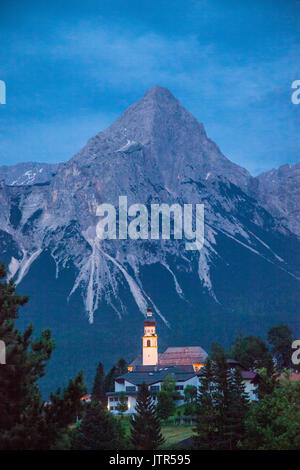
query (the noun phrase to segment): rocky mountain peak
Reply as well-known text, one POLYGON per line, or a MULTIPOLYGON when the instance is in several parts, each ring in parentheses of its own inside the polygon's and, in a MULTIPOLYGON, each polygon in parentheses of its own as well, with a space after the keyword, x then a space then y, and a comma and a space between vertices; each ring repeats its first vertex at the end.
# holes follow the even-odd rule
POLYGON ((174 96, 170 90, 166 88, 161 86, 156 85, 149 88, 142 99, 147 99, 160 102, 165 101, 174 101, 178 103, 178 101, 174 96))
POLYGON ((263 206, 274 216, 280 219, 282 223, 288 227, 292 232, 300 236, 300 212, 299 208, 300 186, 300 162, 293 165, 286 164, 281 166, 277 169, 273 169, 256 176, 258 183, 255 195, 263 206))
MULTIPOLYGON (((18 184, 0 184, 0 254, 8 269, 8 275, 35 299, 29 306, 28 314, 41 330, 45 324, 51 327, 59 349, 64 352, 60 364, 56 363, 55 378, 74 364, 73 357, 80 358, 75 367, 82 368, 96 359, 106 361, 119 357, 119 351, 127 350, 132 355, 137 344, 133 332, 140 328, 140 314, 145 315, 149 296, 162 333, 170 344, 197 344, 201 336, 211 343, 232 335, 246 326, 247 331, 261 334, 262 317, 267 325, 289 321, 290 326, 298 325, 298 240, 269 214, 272 206, 283 214, 283 220, 297 221, 297 199, 299 184, 299 167, 283 169, 284 177, 278 176, 276 171, 264 177, 252 178, 246 170, 228 160, 207 136, 202 125, 180 103, 169 91, 161 87, 152 87, 139 101, 128 108, 109 128, 93 137, 82 150, 69 161, 61 164, 46 184, 33 184, 29 166, 8 177, 18 179, 18 184), (97 235, 99 204, 112 203, 119 214, 119 196, 126 196, 129 208, 138 202, 148 209, 150 204, 191 205, 195 218, 195 204, 204 204, 204 246, 198 251, 187 250, 184 238, 151 238, 151 213, 149 209, 149 231, 144 238, 122 237, 101 240, 97 235), (24 173, 28 178, 23 185, 19 178, 24 173), (252 183, 251 198, 246 192, 252 183)), ((128 213, 127 222, 132 222, 134 217, 128 213)))
POLYGON ((158 169, 165 185, 170 186, 177 185, 178 180, 183 181, 192 177, 198 179, 204 179, 216 176, 221 176, 245 189, 249 186, 250 174, 243 168, 233 163, 223 155, 217 145, 207 137, 204 127, 191 113, 187 111, 168 89, 158 86, 154 86, 149 89, 141 99, 127 108, 115 122, 104 131, 91 138, 83 149, 71 159, 71 165, 75 162, 81 165, 110 161, 112 163, 116 161, 116 156, 121 154, 135 156, 139 155, 144 161, 149 162, 158 169))

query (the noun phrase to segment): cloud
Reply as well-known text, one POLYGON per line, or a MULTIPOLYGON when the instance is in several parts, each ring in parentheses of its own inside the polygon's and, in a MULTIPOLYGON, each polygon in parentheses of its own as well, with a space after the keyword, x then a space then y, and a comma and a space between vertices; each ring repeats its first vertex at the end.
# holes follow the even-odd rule
MULTIPOLYGON (((57 43, 52 46, 45 45, 46 50, 37 50, 39 54, 48 53, 53 60, 72 62, 79 65, 78 73, 95 80, 95 84, 104 83, 108 86, 117 88, 121 86, 132 89, 134 85, 144 88, 155 80, 177 88, 190 90, 194 93, 204 93, 224 99, 227 105, 258 101, 263 96, 297 75, 298 70, 295 58, 299 55, 300 49, 297 45, 292 46, 289 50, 270 58, 247 60, 235 57, 230 49, 222 54, 218 53, 216 44, 202 44, 198 36, 194 34, 180 38, 149 32, 139 33, 114 26, 97 26, 84 22, 69 30, 63 29, 58 32, 57 43)), ((30 52, 33 46, 28 46, 30 52)))

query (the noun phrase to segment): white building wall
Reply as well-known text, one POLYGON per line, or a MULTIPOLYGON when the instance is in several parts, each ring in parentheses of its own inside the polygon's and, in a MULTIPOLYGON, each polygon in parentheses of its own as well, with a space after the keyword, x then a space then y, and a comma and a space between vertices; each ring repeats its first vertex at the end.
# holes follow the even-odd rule
POLYGON ((126 387, 132 387, 135 385, 125 380, 124 383, 117 383, 119 382, 115 381, 115 392, 119 392, 123 391, 126 392, 126 387))
MULTIPOLYGON (((122 414, 126 415, 131 414, 135 412, 136 400, 136 396, 128 395, 128 410, 122 414)), ((198 385, 198 378, 199 377, 195 376, 184 382, 176 382, 176 386, 183 386, 184 388, 189 385, 193 385, 197 387, 198 385)), ((120 384, 117 382, 115 382, 115 392, 126 392, 126 386, 131 386, 132 388, 133 384, 125 380, 124 384, 120 384)), ((113 414, 118 415, 119 413, 115 408, 119 402, 115 400, 110 401, 108 396, 108 408, 113 414)), ((178 390, 182 396, 182 400, 176 400, 176 406, 181 406, 184 402, 184 389, 182 390, 178 390)), ((154 386, 158 386, 161 391, 162 382, 163 381, 152 384, 154 386)), ((149 390, 151 394, 151 386, 149 384, 149 390)), ((156 393, 159 390, 155 390, 156 393)))
POLYGON ((256 385, 255 385, 249 380, 244 380, 243 382, 245 386, 245 390, 248 395, 249 399, 252 401, 258 400, 255 392, 256 390, 256 385))

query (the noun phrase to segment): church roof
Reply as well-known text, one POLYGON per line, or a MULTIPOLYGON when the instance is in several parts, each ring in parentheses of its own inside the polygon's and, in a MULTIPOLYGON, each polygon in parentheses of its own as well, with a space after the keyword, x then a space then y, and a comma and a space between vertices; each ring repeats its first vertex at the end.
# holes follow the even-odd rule
MULTIPOLYGON (((188 347, 171 347, 167 348, 165 352, 158 354, 158 366, 169 366, 184 365, 203 364, 207 358, 207 354, 205 350, 199 346, 190 346, 188 347)), ((142 364, 142 358, 140 354, 136 359, 129 364, 130 367, 135 367, 142 364)))
POLYGON ((160 355, 159 360, 159 365, 186 365, 199 364, 204 363, 207 357, 206 351, 199 346, 188 347, 169 347, 164 353, 160 355))
POLYGON ((168 375, 172 375, 177 382, 181 381, 185 381, 195 376, 196 374, 194 371, 192 366, 178 366, 180 367, 173 366, 167 367, 151 366, 138 366, 131 372, 129 372, 117 378, 116 381, 125 380, 135 385, 140 385, 145 382, 148 385, 163 381, 168 375))

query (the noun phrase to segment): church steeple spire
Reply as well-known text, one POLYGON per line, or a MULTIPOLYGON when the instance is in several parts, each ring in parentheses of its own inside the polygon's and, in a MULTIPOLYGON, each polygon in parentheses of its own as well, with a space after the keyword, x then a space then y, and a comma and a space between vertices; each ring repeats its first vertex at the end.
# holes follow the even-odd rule
POLYGON ((147 318, 152 318, 152 309, 150 303, 148 303, 147 310, 147 315, 146 313, 147 318))
POLYGON ((154 319, 153 319, 151 306, 148 304, 146 316, 144 323, 143 349, 143 365, 158 365, 158 352, 157 343, 156 324, 154 319))

